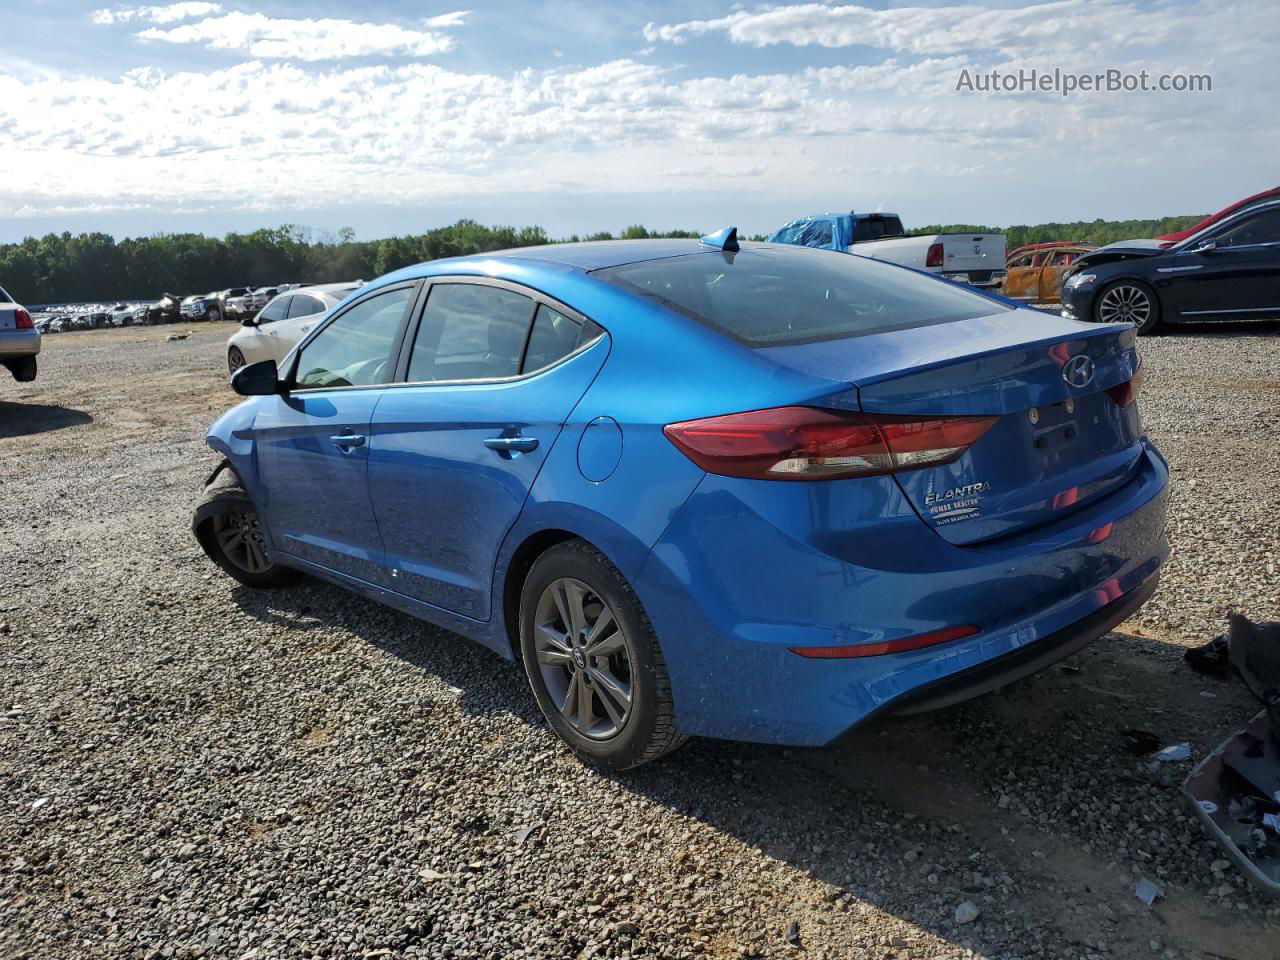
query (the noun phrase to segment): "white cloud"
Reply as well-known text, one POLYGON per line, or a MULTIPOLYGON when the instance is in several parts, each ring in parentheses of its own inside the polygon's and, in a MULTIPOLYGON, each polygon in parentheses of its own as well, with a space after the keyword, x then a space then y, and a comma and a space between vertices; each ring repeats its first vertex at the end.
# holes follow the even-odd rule
MULTIPOLYGON (((823 205, 900 208, 909 193, 923 210, 900 209, 916 223, 943 219, 945 204, 963 206, 954 221, 989 222, 991 203, 1061 203, 1060 216, 1124 214, 1101 205, 1109 190, 1122 197, 1163 189, 1149 171, 1166 169, 1160 213, 1207 208, 1263 178, 1271 183, 1280 134, 1265 122, 1280 67, 1271 54, 1280 39, 1272 7, 1245 0, 1226 19, 1217 1, 1147 10, 1152 35, 1174 22, 1180 34, 1159 46, 1129 46, 1134 30, 1113 41, 1115 18, 1139 14, 1120 0, 1100 0, 1088 46, 1058 28, 1081 9, 1076 0, 1056 0, 1038 12, 983 10, 972 48, 951 49, 960 33, 924 29, 950 23, 951 8, 931 9, 928 23, 912 7, 863 12, 889 51, 879 63, 803 67, 786 72, 752 71, 750 50, 734 50, 735 76, 629 58, 549 69, 466 71, 406 60, 450 41, 444 30, 466 22, 462 10, 406 27, 226 14, 155 32, 167 41, 236 50, 258 59, 219 69, 173 72, 140 68, 112 77, 0 62, 0 126, 10 147, 0 153, 0 216, 33 209, 307 209, 344 204, 413 204, 537 193, 552 202, 571 191, 704 194, 718 186, 797 212, 823 205), (1112 66, 1130 69, 1213 72, 1215 92, 1205 95, 1088 94, 1065 100, 1049 95, 957 94, 959 70, 1112 66), (373 65, 303 63, 375 54, 402 58, 373 65), (1186 202, 1184 183, 1214 197, 1186 202)), ((841 6, 802 5, 728 15, 706 30, 754 46, 768 14, 769 36, 841 40, 841 6)), ((695 35, 686 23, 651 29, 656 43, 695 35)), ((583 51, 565 46, 566 60, 577 61, 583 51)))
POLYGON ((466 18, 470 16, 470 11, 454 11, 428 18, 422 21, 422 25, 432 29, 445 29, 464 25, 466 18))
POLYGON ((95 24, 104 25, 142 21, 161 24, 172 23, 186 19, 220 13, 223 8, 219 3, 202 0, 185 0, 164 6, 149 6, 95 10, 90 17, 95 24))
MULTIPOLYGON (((292 19, 272 18, 260 13, 246 13, 236 11, 167 29, 152 27, 138 33, 141 39, 179 44, 199 44, 214 50, 239 50, 257 58, 317 61, 376 55, 387 56, 426 56, 447 51, 454 46, 453 37, 437 31, 412 29, 392 24, 365 23, 336 19, 292 19)), ((462 14, 445 15, 452 25, 460 24, 462 14)))
MULTIPOLYGON (((650 22, 643 30, 646 41, 681 44, 691 37, 723 33, 731 42, 759 47, 781 44, 835 48, 861 46, 918 54, 947 54, 970 50, 1000 50, 1027 53, 1048 48, 1078 49, 1093 55, 1099 42, 1108 47, 1150 46, 1184 35, 1188 11, 1193 19, 1204 20, 1201 11, 1164 3, 1157 10, 1141 9, 1129 0, 1055 0, 1018 7, 964 5, 940 7, 895 7, 881 10, 850 4, 804 3, 735 11, 723 17, 659 25, 650 22)), ((1221 15, 1228 15, 1226 4, 1216 3, 1221 15)))

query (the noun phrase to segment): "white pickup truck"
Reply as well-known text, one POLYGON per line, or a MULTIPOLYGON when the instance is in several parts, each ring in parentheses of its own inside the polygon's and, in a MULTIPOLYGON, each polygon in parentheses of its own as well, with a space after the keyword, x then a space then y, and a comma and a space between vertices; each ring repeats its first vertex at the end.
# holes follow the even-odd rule
POLYGON ((888 213, 863 214, 850 212, 826 214, 801 218, 786 225, 769 236, 767 241, 831 249, 897 263, 978 287, 998 289, 1005 279, 1006 239, 1003 234, 940 234, 905 236, 899 215, 888 213))

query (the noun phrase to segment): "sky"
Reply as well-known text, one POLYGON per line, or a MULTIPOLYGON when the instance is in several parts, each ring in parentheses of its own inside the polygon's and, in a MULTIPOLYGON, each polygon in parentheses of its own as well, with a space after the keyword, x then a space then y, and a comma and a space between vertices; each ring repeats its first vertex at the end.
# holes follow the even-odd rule
POLYGON ((832 210, 897 211, 908 227, 933 223, 1010 224, 1205 213, 1280 182, 1280 126, 1274 123, 1280 76, 1280 5, 1273 0, 1050 0, 1040 3, 805 2, 761 5, 700 0, 368 0, 364 3, 200 0, 144 6, 72 0, 5 0, 0 25, 0 243, 47 232, 99 230, 121 236, 192 230, 212 234, 290 223, 328 231, 350 225, 361 238, 413 233, 468 217, 490 224, 541 225, 555 237, 642 224, 655 228, 770 230, 798 216, 832 210), (1208 74, 1211 92, 980 91, 973 77, 1030 69, 1074 73, 1208 74))

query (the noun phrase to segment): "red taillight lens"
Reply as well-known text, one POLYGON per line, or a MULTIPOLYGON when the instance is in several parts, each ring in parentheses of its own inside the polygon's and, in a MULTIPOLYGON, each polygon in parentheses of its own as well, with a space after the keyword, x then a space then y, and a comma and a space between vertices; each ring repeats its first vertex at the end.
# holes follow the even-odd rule
POLYGON ((1105 389, 1105 393, 1119 406, 1128 406, 1136 400, 1145 378, 1145 371, 1143 366, 1139 366, 1131 378, 1123 383, 1105 389))
POLYGON ((17 329, 33 329, 33 322, 30 313, 24 308, 18 306, 15 313, 15 325, 17 329))
POLYGON ((975 625, 963 625, 880 643, 788 648, 795 654, 812 659, 841 659, 877 656, 906 652, 937 645, 977 634, 981 631, 975 625))
POLYGON ((672 424, 664 428, 665 435, 691 460, 712 474, 759 479, 810 480, 885 474, 930 465, 941 465, 957 458, 992 426, 996 417, 924 418, 868 415, 804 407, 784 407, 672 424))
POLYGON ((943 248, 943 243, 934 243, 929 246, 926 254, 925 267, 941 267, 944 261, 943 248))

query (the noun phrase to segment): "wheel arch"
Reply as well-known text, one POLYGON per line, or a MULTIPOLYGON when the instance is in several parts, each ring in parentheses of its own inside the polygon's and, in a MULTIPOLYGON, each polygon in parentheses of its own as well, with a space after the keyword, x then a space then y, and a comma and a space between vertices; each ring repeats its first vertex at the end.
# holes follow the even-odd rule
POLYGON ((500 596, 502 623, 510 653, 513 659, 520 661, 519 635, 519 612, 523 582, 536 560, 548 550, 557 545, 572 540, 589 540, 569 530, 557 528, 540 529, 526 537, 514 550, 502 575, 500 596))

